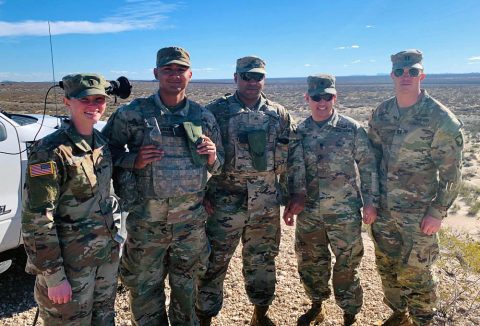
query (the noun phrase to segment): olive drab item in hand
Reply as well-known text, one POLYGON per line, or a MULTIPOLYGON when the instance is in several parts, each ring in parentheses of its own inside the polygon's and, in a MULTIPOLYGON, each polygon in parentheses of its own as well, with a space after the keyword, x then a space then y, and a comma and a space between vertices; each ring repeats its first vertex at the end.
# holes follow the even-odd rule
POLYGON ((197 166, 202 166, 206 165, 207 161, 207 155, 201 155, 197 153, 197 146, 203 141, 202 134, 202 127, 200 122, 187 121, 183 122, 184 129, 188 139, 188 143, 192 156, 193 160, 197 166))

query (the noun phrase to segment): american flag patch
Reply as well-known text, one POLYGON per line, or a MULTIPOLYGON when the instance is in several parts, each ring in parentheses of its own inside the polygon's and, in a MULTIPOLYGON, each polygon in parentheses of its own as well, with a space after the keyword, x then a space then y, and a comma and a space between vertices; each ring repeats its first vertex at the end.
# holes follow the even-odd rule
POLYGON ((30 177, 35 177, 45 175, 54 174, 54 169, 53 162, 44 162, 46 163, 41 163, 30 165, 30 177))

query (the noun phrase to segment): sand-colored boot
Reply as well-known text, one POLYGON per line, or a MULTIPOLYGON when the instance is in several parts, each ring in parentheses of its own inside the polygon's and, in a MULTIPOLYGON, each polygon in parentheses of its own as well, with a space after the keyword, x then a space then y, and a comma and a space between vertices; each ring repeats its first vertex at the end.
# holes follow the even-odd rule
POLYGON ((269 306, 263 306, 255 305, 254 307, 254 311, 250 322, 250 326, 275 326, 275 325, 266 314, 269 308, 269 306))
POLYGON ((310 309, 304 314, 299 317, 297 321, 297 326, 309 326, 311 322, 315 321, 315 324, 319 324, 323 322, 325 318, 325 311, 321 301, 316 301, 318 302, 312 302, 312 305, 310 309))
POLYGON ((389 316, 390 317, 378 325, 385 326, 413 326, 415 325, 411 322, 407 312, 405 311, 395 311, 389 316))

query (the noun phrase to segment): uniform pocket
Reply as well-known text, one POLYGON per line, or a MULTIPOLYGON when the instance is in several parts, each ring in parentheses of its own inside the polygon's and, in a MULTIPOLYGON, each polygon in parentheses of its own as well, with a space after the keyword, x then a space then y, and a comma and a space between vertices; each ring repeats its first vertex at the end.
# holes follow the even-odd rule
POLYGON ((68 171, 69 183, 70 189, 73 195, 79 202, 83 202, 93 197, 93 189, 95 186, 97 181, 95 173, 93 169, 93 165, 86 162, 86 158, 78 157, 73 160, 69 162, 67 167, 68 171))

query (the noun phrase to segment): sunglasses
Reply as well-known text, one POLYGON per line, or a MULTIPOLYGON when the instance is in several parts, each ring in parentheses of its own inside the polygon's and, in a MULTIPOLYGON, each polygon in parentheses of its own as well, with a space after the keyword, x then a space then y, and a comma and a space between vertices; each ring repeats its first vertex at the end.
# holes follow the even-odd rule
POLYGON ((322 94, 311 96, 310 97, 313 101, 318 102, 322 100, 328 102, 332 100, 334 96, 333 94, 325 93, 326 94, 322 94))
MULTIPOLYGON (((410 68, 408 71, 408 75, 411 77, 418 77, 420 73, 420 69, 416 68, 410 68)), ((400 77, 403 76, 404 72, 404 70, 403 68, 393 69, 393 73, 396 77, 400 77)))
POLYGON ((264 79, 265 75, 261 73, 253 72, 242 72, 244 73, 240 73, 240 75, 241 79, 248 82, 254 80, 252 81, 258 82, 264 79))

